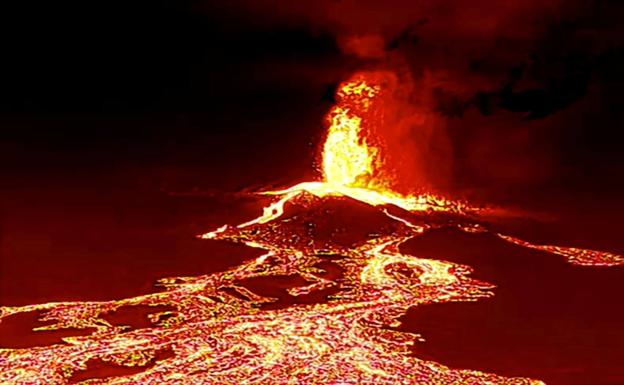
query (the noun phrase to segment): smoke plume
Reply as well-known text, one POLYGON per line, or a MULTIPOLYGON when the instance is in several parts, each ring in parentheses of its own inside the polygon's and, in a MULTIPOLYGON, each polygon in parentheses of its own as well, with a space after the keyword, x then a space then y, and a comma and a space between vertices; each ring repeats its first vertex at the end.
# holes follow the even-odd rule
MULTIPOLYGON (((288 27, 304 26, 314 33, 330 34, 343 54, 359 63, 354 69, 388 70, 397 74, 399 85, 393 92, 394 103, 387 115, 385 138, 394 162, 406 165, 399 174, 405 185, 450 188, 457 186, 510 190, 547 184, 555 180, 579 177, 587 156, 574 149, 577 138, 608 136, 612 127, 591 128, 586 124, 609 112, 603 110, 621 90, 621 76, 615 75, 614 63, 621 63, 623 36, 619 21, 624 12, 617 2, 570 0, 509 0, 503 1, 471 0, 414 1, 410 0, 289 2, 272 0, 250 1, 235 1, 221 7, 254 23, 288 27), (578 164, 580 168, 570 167, 570 162, 578 164), (613 86, 614 75, 618 83, 613 86)), ((621 116, 608 125, 615 125, 622 121, 621 116)))

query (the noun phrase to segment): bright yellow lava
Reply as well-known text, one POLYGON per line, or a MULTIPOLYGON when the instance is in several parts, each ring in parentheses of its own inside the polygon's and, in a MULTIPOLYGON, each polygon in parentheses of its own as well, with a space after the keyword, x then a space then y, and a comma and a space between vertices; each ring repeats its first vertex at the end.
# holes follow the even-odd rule
POLYGON ((373 205, 394 205, 409 211, 442 210, 460 209, 460 204, 429 194, 404 196, 391 190, 392 178, 384 171, 379 148, 370 143, 364 128, 367 122, 375 120, 380 114, 380 99, 387 90, 383 90, 383 79, 389 75, 380 71, 372 73, 359 73, 340 85, 336 94, 337 105, 332 108, 328 115, 329 126, 322 153, 322 161, 323 183, 303 183, 282 192, 289 193, 295 190, 302 190, 319 197, 331 195, 343 195, 373 205))
MULTIPOLYGON (((0 384, 25 385, 61 385, 75 383, 86 385, 190 385, 194 384, 249 385, 285 384, 312 385, 402 384, 407 385, 539 385, 541 381, 525 378, 508 378, 478 371, 456 369, 412 356, 410 347, 420 336, 398 331, 399 319, 410 308, 424 304, 457 301, 473 301, 493 295, 494 286, 469 277, 471 267, 400 253, 399 246, 405 241, 438 227, 455 226, 468 233, 490 232, 463 214, 470 209, 459 204, 429 195, 405 196, 392 192, 379 172, 379 150, 365 141, 362 126, 366 112, 375 106, 374 98, 383 92, 381 83, 367 83, 365 72, 340 87, 337 105, 330 113, 330 125, 323 151, 323 181, 302 183, 283 190, 263 193, 277 198, 256 218, 236 226, 225 225, 201 237, 239 243, 264 250, 265 254, 224 271, 200 276, 164 278, 158 282, 165 290, 141 296, 105 302, 63 302, 14 307, 0 307, 0 321, 17 314, 36 311, 47 324, 38 330, 93 329, 90 335, 63 338, 63 344, 17 349, 0 349, 0 384), (320 200, 329 196, 348 197, 374 207, 393 221, 388 234, 370 234, 349 247, 329 239, 321 249, 311 233, 300 230, 322 218, 305 216, 320 200), (304 278, 305 284, 286 290, 292 299, 335 287, 336 293, 317 303, 304 303, 269 309, 262 307, 278 299, 257 294, 242 283, 255 278, 284 276, 304 278), (135 328, 109 324, 103 316, 116 310, 137 305, 145 306, 168 305, 176 310, 149 314, 152 327, 135 328), (451 211, 457 214, 453 222, 435 224, 409 218, 406 212, 390 214, 390 206, 397 206, 407 211, 451 211), (140 368, 135 372, 108 376, 78 377, 97 362, 124 368, 140 368), (340 278, 329 278, 321 266, 330 260, 340 271, 340 278), (294 214, 288 211, 287 203, 298 209, 294 214)), ((624 258, 606 252, 534 244, 494 232, 497 237, 522 247, 534 248, 567 257, 569 262, 584 265, 624 265, 624 258)))
POLYGON ((391 190, 392 179, 384 171, 379 149, 372 144, 367 143, 367 136, 363 127, 370 118, 379 114, 379 99, 384 91, 382 81, 389 75, 383 72, 363 73, 355 75, 349 80, 340 85, 336 94, 337 105, 332 108, 328 114, 329 126, 322 153, 322 164, 323 182, 304 182, 283 190, 265 192, 264 194, 283 196, 280 200, 267 208, 262 217, 247 223, 263 223, 277 217, 283 210, 283 203, 305 192, 317 197, 336 196, 345 196, 374 206, 393 205, 408 211, 444 211, 451 212, 478 211, 460 202, 448 200, 433 194, 403 195, 391 190))
POLYGON ((368 145, 362 132, 362 125, 363 117, 369 110, 375 99, 381 91, 381 86, 377 84, 369 84, 363 79, 356 78, 341 85, 336 96, 338 105, 333 107, 328 116, 330 123, 326 139, 323 148, 323 160, 322 164, 324 181, 331 186, 344 186, 366 188, 371 186, 371 179, 375 174, 376 168, 378 168, 377 149, 368 145))

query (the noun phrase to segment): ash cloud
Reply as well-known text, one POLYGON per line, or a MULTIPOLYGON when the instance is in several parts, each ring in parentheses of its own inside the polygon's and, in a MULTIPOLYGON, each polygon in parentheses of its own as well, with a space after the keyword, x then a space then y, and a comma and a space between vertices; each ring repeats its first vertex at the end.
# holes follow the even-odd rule
POLYGON ((619 126, 623 121, 618 100, 623 90, 620 66, 623 60, 624 35, 621 23, 624 7, 617 2, 573 0, 472 1, 442 0, 432 2, 400 0, 374 1, 334 1, 296 2, 257 0, 229 2, 225 9, 251 22, 275 26, 304 26, 314 33, 330 33, 345 56, 356 60, 358 69, 392 69, 412 92, 403 93, 405 108, 396 108, 403 116, 392 117, 401 128, 393 142, 404 144, 397 150, 408 154, 408 161, 420 162, 429 182, 442 188, 457 186, 506 191, 586 179, 606 161, 613 169, 615 162, 607 162, 620 152, 610 144, 619 140, 619 126))

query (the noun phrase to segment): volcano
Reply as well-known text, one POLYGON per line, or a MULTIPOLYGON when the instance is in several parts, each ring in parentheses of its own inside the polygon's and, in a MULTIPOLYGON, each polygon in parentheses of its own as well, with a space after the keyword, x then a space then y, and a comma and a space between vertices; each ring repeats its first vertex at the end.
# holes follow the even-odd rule
MULTIPOLYGON (((336 95, 337 105, 328 113, 328 130, 322 150, 322 179, 256 194, 257 198, 269 201, 256 216, 240 223, 228 223, 197 236, 205 242, 226 242, 244 245, 251 255, 236 266, 212 274, 163 278, 157 281, 161 291, 113 301, 60 302, 0 308, 3 324, 26 314, 39 320, 36 332, 64 331, 69 334, 39 346, 14 346, 0 350, 0 382, 14 384, 463 384, 543 384, 530 373, 494 374, 485 367, 462 369, 444 362, 439 352, 424 351, 430 334, 411 329, 407 320, 429 310, 491 301, 497 294, 497 275, 481 274, 470 265, 477 261, 487 269, 488 263, 459 252, 457 257, 436 254, 430 247, 438 236, 445 242, 472 245, 470 250, 491 256, 490 248, 540 253, 541 258, 578 269, 604 268, 624 265, 624 258, 614 253, 528 241, 505 232, 495 211, 420 189, 403 192, 390 162, 383 156, 384 144, 380 136, 386 94, 396 81, 393 74, 384 72, 360 72, 340 86, 336 95), (126 319, 123 312, 134 314, 126 319)), ((539 287, 527 291, 533 295, 542 293, 539 287)))

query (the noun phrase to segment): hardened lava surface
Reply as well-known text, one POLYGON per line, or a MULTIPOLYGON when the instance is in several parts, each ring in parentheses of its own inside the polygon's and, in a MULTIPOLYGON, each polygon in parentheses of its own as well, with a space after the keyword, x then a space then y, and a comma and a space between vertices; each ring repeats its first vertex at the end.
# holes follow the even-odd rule
POLYGON ((456 369, 411 355, 411 345, 422 340, 420 335, 398 331, 401 317, 411 308, 434 303, 475 301, 494 295, 492 284, 472 279, 470 266, 400 252, 400 245, 437 227, 452 226, 468 233, 489 233, 521 247, 536 249, 566 258, 571 263, 586 266, 624 264, 624 259, 616 254, 573 248, 534 244, 490 230, 477 219, 484 210, 430 193, 399 194, 393 189, 397 182, 382 155, 383 141, 370 134, 383 134, 385 109, 397 77, 386 72, 362 72, 340 86, 336 95, 337 105, 328 113, 328 132, 322 151, 323 181, 304 182, 282 190, 262 193, 275 198, 258 216, 240 224, 228 224, 200 236, 206 242, 232 242, 248 246, 256 254, 235 267, 207 275, 163 278, 157 283, 163 291, 135 297, 103 302, 60 302, 0 308, 0 322, 11 322, 23 315, 38 318, 39 324, 35 331, 56 331, 60 334, 38 346, 17 346, 0 349, 0 383, 13 385, 112 384, 161 385, 216 384, 339 384, 490 385, 494 384, 537 385, 543 382, 528 378, 509 378, 481 371, 456 369), (269 290, 255 290, 251 283, 269 279, 288 282, 283 293, 268 296, 269 290), (129 324, 122 319, 126 309, 140 309, 149 322, 129 324))
MULTIPOLYGON (((160 280, 163 291, 137 297, 105 302, 67 302, 2 308, 2 320, 33 311, 39 312, 44 330, 88 330, 89 334, 62 338, 60 342, 45 346, 0 350, 0 382, 10 384, 268 384, 540 384, 537 380, 525 378, 507 378, 477 371, 452 369, 436 362, 422 360, 410 354, 410 346, 421 339, 418 335, 391 330, 408 308, 431 303, 478 300, 492 295, 493 285, 470 278, 471 267, 399 253, 399 245, 435 227, 426 223, 431 213, 407 220, 390 214, 383 208, 365 205, 347 198, 319 198, 303 192, 286 202, 283 214, 264 223, 228 225, 202 236, 208 242, 213 239, 239 243, 264 250, 264 254, 226 271, 197 277, 173 277, 160 280), (298 277, 299 286, 287 288, 288 295, 294 298, 333 288, 333 294, 321 301, 270 307, 278 299, 257 294, 241 283, 256 277, 298 277), (110 322, 109 314, 134 306, 155 310, 147 313, 150 325, 127 326, 110 322), (84 373, 98 364, 109 366, 106 375, 89 379, 84 373), (338 265, 339 274, 327 275, 323 265, 338 265), (357 231, 350 235, 343 232, 349 222, 357 231), (350 210, 361 212, 354 224, 350 210)), ((581 251, 582 259, 568 257, 578 249, 553 248, 544 250, 563 255, 573 263, 587 264, 586 255, 596 257, 596 252, 581 251)), ((467 224, 459 227, 466 232, 487 232, 483 225, 467 224)), ((613 263, 613 255, 607 254, 596 264, 613 263)), ((523 246, 514 238, 503 238, 523 246)))

